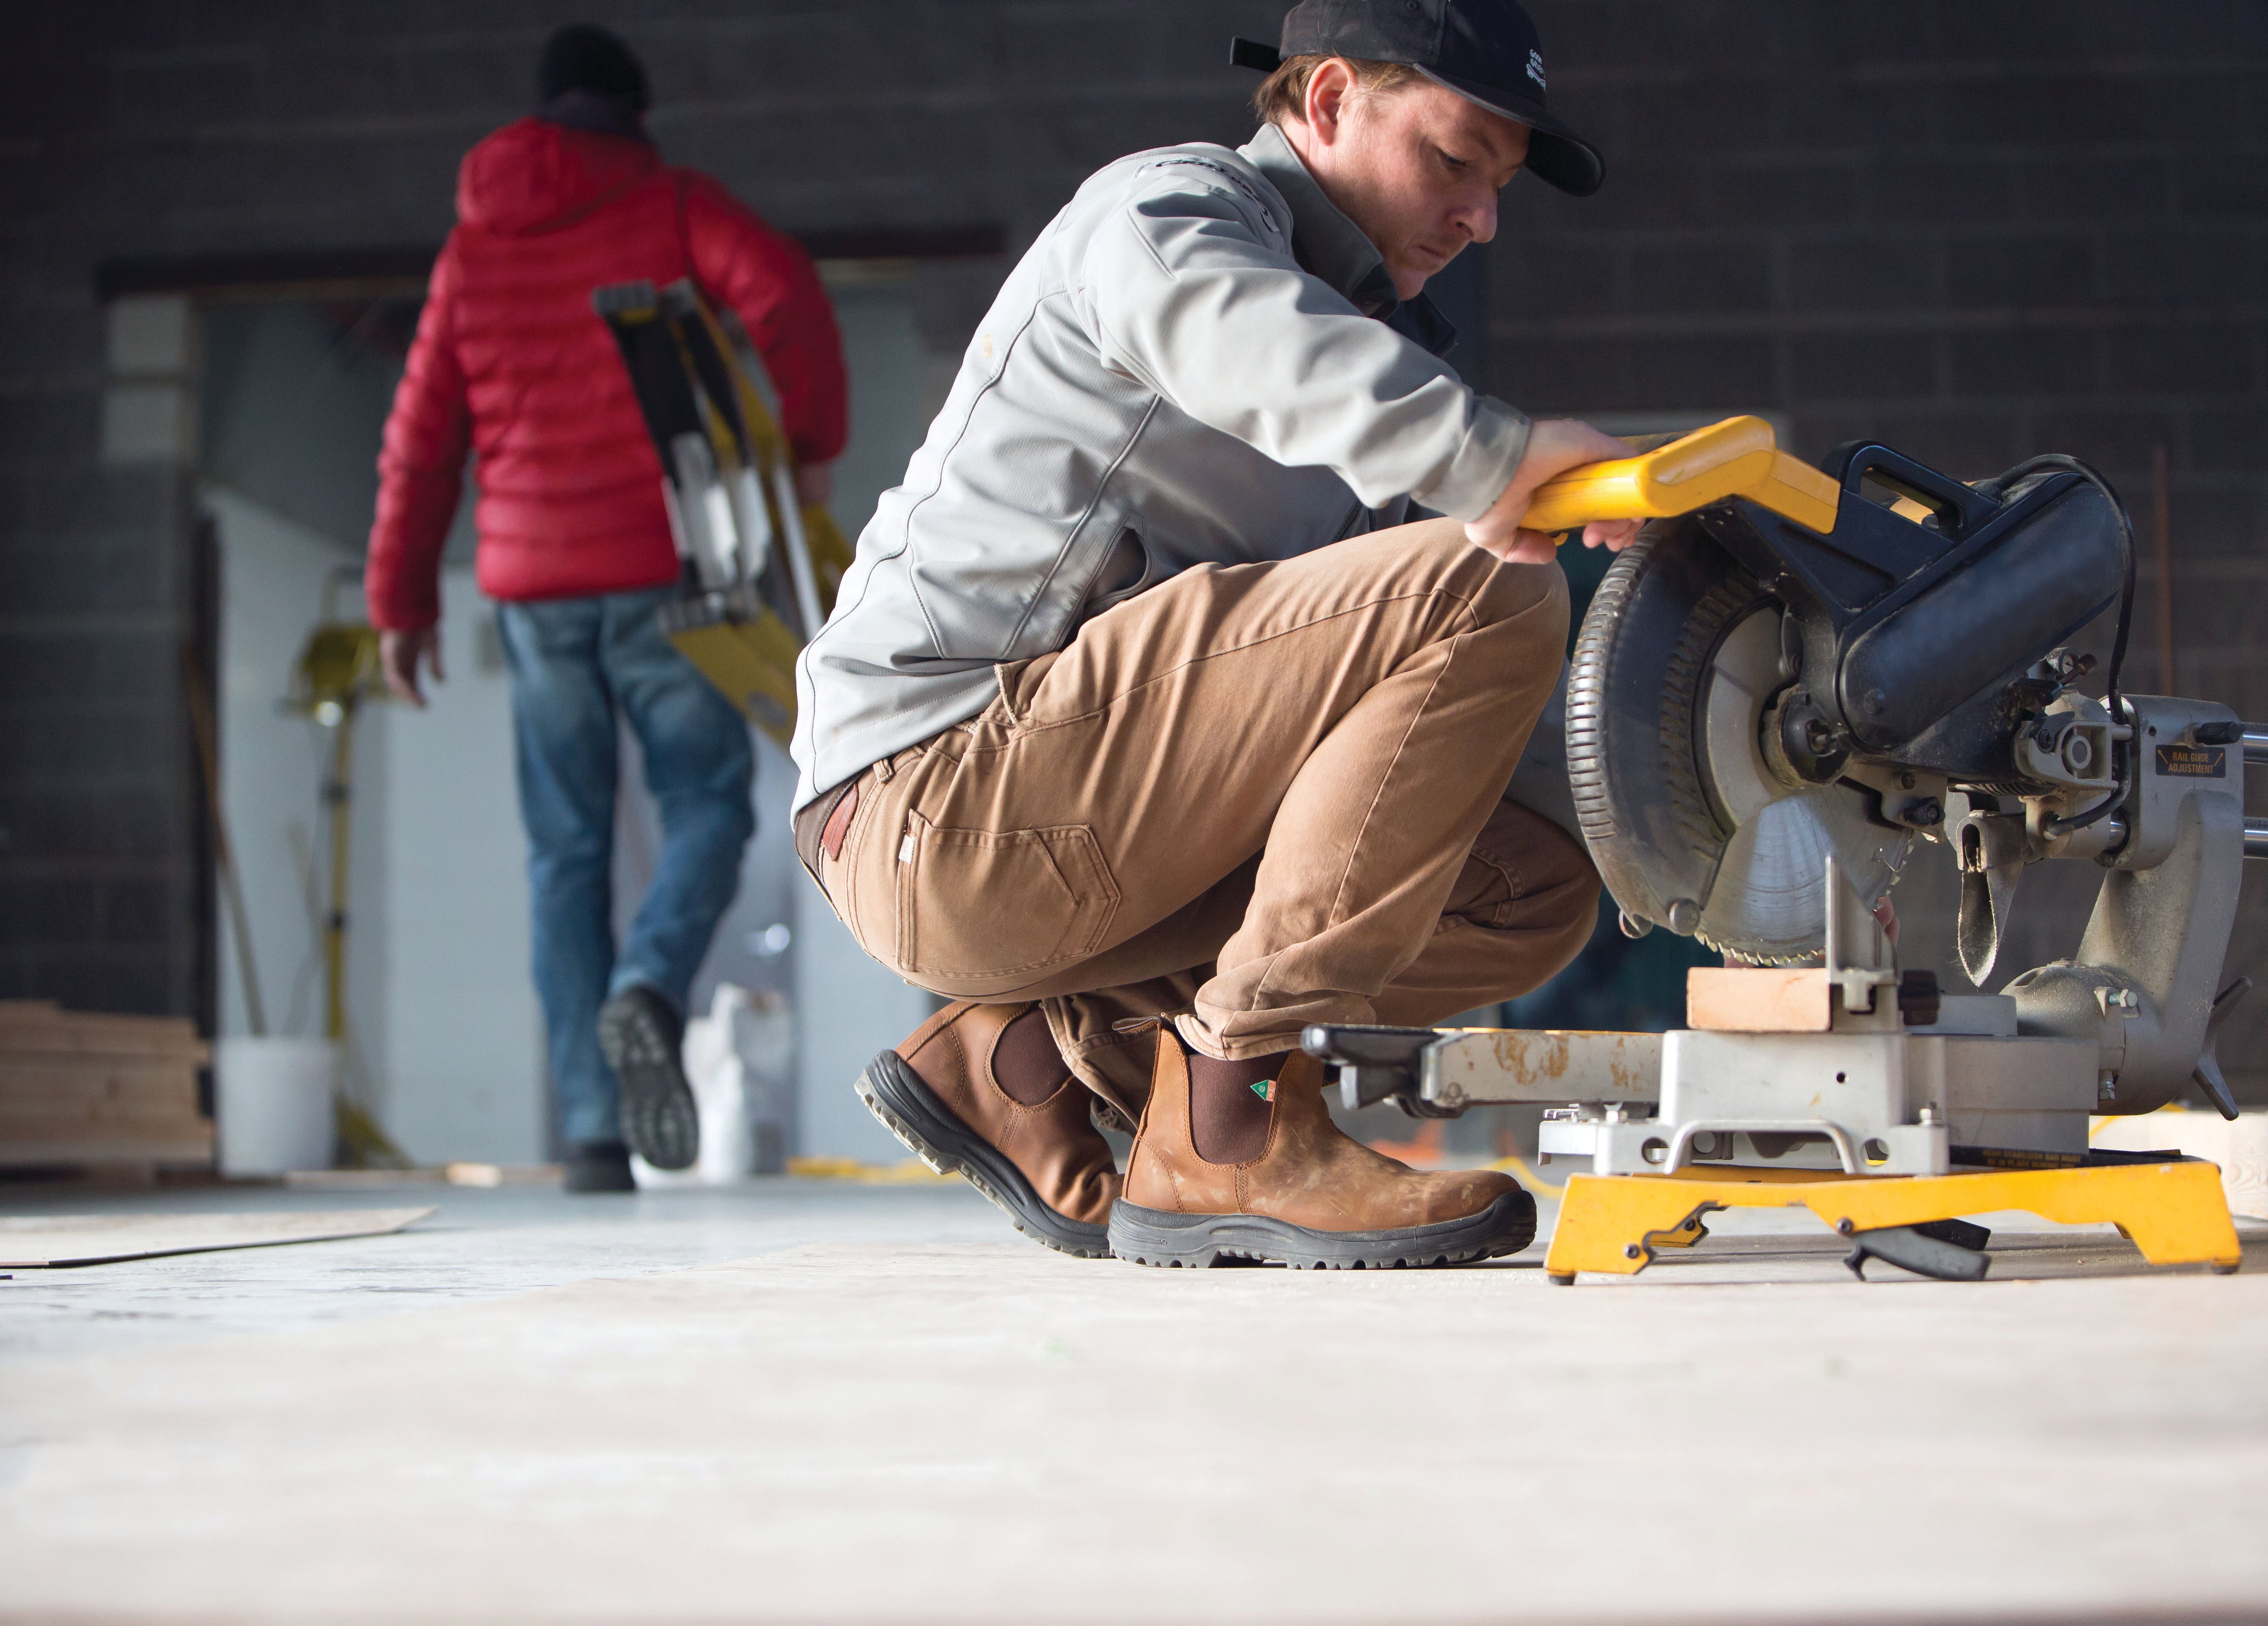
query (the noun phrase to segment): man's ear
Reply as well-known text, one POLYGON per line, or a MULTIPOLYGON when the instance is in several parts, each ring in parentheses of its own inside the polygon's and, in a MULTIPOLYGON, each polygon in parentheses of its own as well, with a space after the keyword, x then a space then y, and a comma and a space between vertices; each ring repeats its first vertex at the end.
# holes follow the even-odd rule
POLYGON ((1359 89, 1354 70, 1343 59, 1332 58, 1317 66, 1309 78, 1303 103, 1304 120, 1319 143, 1332 144, 1341 131, 1349 99, 1359 89))

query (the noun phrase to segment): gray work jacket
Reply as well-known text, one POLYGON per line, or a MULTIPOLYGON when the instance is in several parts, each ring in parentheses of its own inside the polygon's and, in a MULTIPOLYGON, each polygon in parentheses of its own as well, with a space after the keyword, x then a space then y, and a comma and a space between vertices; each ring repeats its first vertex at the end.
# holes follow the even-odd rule
POLYGON ((1194 565, 1285 559, 1403 519, 1410 499, 1462 519, 1479 516, 1503 490, 1525 451, 1529 426, 1522 413, 1469 389, 1436 354, 1453 335, 1425 301, 1398 305, 1380 254, 1324 194, 1272 124, 1240 151, 1204 143, 1137 153, 1093 175, 1010 274, 972 341, 949 395, 901 484, 881 497, 827 625, 798 662, 797 805, 985 708, 999 693, 995 666, 1063 648, 1087 618, 1194 565))

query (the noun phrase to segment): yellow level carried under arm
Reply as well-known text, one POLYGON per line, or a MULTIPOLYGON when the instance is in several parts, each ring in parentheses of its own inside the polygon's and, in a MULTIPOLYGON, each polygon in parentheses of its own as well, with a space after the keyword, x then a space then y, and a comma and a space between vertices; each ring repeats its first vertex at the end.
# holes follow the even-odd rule
POLYGON ((1833 529, 1841 490, 1825 474, 1777 448, 1775 433, 1768 421, 1749 415, 1724 420, 1649 452, 1572 469, 1538 488, 1521 526, 1552 534, 1574 530, 1594 520, 1655 518, 1684 514, 1728 498, 1743 497, 1823 535, 1833 529))

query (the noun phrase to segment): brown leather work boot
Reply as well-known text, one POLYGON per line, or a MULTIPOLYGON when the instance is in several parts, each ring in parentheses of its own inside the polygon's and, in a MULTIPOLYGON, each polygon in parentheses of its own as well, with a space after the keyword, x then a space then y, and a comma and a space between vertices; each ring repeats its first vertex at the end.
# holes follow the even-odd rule
POLYGON ((1008 1026, 1034 1006, 956 1002, 937 1012, 896 1048, 876 1056, 855 1085, 867 1108, 909 1150, 939 1174, 958 1173, 1007 1214, 1018 1230, 1047 1246, 1082 1257, 1108 1257, 1107 1221, 1121 1182, 1112 1151, 1089 1116, 1094 1097, 1066 1068, 1064 1082, 1042 1099, 1027 1105, 1007 1093, 994 1071, 995 1053, 1008 1026))
POLYGON ((1365 1147, 1336 1127, 1322 1100, 1323 1063, 1305 1053, 1288 1054, 1270 1091, 1270 1122, 1260 1155, 1238 1164, 1210 1164, 1197 1154, 1191 1138, 1188 1060, 1175 1034, 1162 1029, 1153 1086, 1109 1228, 1110 1247, 1122 1258, 1157 1266, 1211 1266, 1223 1260, 1278 1261, 1299 1268, 1373 1268, 1458 1263, 1515 1253, 1532 1241, 1536 1225, 1534 1199, 1507 1175, 1490 1171, 1421 1173, 1365 1147))

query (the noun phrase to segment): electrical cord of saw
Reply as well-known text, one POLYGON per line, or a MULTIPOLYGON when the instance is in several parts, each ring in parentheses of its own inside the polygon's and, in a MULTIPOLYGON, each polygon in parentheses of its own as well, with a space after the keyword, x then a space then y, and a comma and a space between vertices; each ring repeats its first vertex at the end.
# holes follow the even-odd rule
MULTIPOLYGON (((2121 680, 2128 644, 2136 587, 2136 546, 2132 521, 2118 493, 2104 476, 2082 460, 2064 453, 2045 453, 2028 459, 1992 482, 2003 494, 2036 473, 2066 472, 2089 482, 2105 497, 2119 523, 2124 555, 2121 597, 2106 685, 2106 706, 2114 724, 2122 722, 2121 680)), ((2125 804, 2134 789, 2139 742, 2130 740, 2123 758, 2115 791, 2089 810, 2073 817, 2051 820, 2043 828, 2051 836, 2063 836, 2090 827, 2125 804)))

